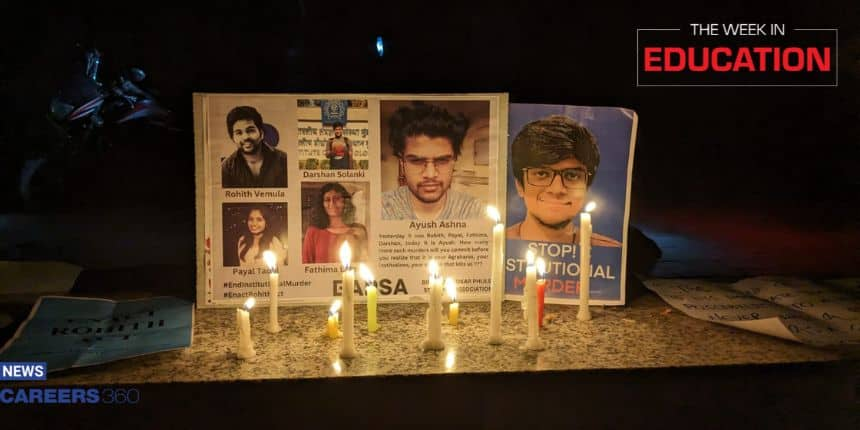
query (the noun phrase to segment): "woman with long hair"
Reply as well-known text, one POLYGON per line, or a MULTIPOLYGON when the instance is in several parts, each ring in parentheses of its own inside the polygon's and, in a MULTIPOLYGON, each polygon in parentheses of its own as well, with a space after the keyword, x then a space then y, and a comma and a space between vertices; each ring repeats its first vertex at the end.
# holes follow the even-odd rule
POLYGON ((283 244, 275 234, 272 224, 274 220, 269 211, 265 206, 251 206, 244 221, 245 230, 238 240, 237 245, 238 258, 240 266, 265 266, 265 262, 262 259, 263 251, 270 250, 278 254, 279 260, 283 260, 285 256, 283 244))
POLYGON ((354 222, 355 212, 355 207, 348 191, 340 183, 326 183, 320 190, 311 210, 310 224, 305 234, 302 253, 303 264, 326 263, 336 263, 340 261, 339 254, 339 249, 343 242, 349 242, 355 261, 366 260, 367 236, 367 231, 364 225, 354 222))

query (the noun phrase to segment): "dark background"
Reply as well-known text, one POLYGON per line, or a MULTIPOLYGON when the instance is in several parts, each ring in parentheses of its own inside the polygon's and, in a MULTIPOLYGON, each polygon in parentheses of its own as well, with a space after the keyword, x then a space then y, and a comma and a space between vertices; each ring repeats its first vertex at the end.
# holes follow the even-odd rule
MULTIPOLYGON (((640 119, 633 177, 631 223, 658 243, 664 255, 652 274, 664 276, 737 276, 770 273, 810 276, 856 276, 860 261, 858 107, 860 68, 860 13, 857 2, 745 4, 723 0, 718 6, 609 2, 503 2, 459 4, 442 2, 319 2, 287 0, 264 5, 215 3, 155 10, 147 3, 119 2, 107 9, 66 4, 48 7, 0 6, 0 59, 0 185, 0 259, 59 259, 100 270, 84 271, 76 287, 78 294, 100 296, 104 291, 77 287, 117 284, 116 280, 183 280, 167 287, 191 289, 194 263, 194 150, 191 114, 191 92, 375 92, 509 92, 511 102, 619 106, 637 110, 640 119), (690 22, 780 22, 788 27, 839 28, 839 88, 636 88, 635 28, 683 27, 690 22), (16 175, 23 161, 44 146, 47 132, 40 127, 50 99, 79 55, 74 43, 97 46, 104 54, 102 77, 134 64, 148 71, 147 83, 177 115, 180 133, 133 128, 108 131, 113 147, 104 155, 72 167, 67 176, 68 191, 48 201, 24 202, 18 197, 16 175), (386 56, 377 59, 373 46, 377 34, 386 37, 386 56), (155 272, 149 265, 169 265, 155 272)), ((286 408, 303 423, 338 422, 331 405, 344 404, 353 417, 370 410, 369 422, 428 425, 414 404, 429 404, 448 394, 463 425, 556 427, 560 424, 654 428, 677 425, 711 428, 737 427, 848 428, 856 418, 856 370, 735 367, 532 375, 447 376, 432 380, 345 378, 342 383, 299 381, 290 389, 261 382, 146 386, 147 406, 129 421, 126 409, 108 408, 131 426, 172 418, 173 424, 211 417, 212 404, 229 405, 228 422, 250 410, 267 417, 289 405, 307 406, 286 408), (369 392, 392 393, 371 399, 376 408, 354 400, 369 392), (251 409, 247 399, 277 398, 278 405, 262 403, 251 409), (497 414, 519 408, 536 414, 497 414), (195 413, 175 413, 177 404, 195 413), (319 397, 334 399, 320 409, 319 397)), ((83 426, 95 421, 78 408, 17 410, 15 417, 30 424, 47 421, 83 426)))
POLYGON ((154 9, 146 4, 124 4, 105 9, 64 5, 41 8, 3 7, 1 90, 2 102, 2 213, 0 250, 7 259, 60 258, 89 267, 114 267, 148 263, 190 265, 194 262, 194 213, 192 92, 292 93, 349 92, 509 92, 511 102, 620 106, 637 110, 640 119, 633 177, 631 222, 664 249, 655 274, 669 276, 781 273, 814 276, 854 275, 860 261, 858 107, 860 67, 860 9, 853 2, 780 4, 752 7, 721 1, 721 7, 667 7, 598 2, 562 4, 544 2, 473 4, 374 2, 312 2, 292 0, 261 6, 209 2, 198 6, 154 9), (636 88, 635 28, 686 27, 691 22, 777 22, 789 28, 839 28, 839 88, 636 88), (81 54, 74 44, 97 47, 103 54, 101 76, 109 77, 122 67, 139 66, 148 73, 145 83, 175 113, 180 131, 112 130, 108 136, 114 145, 105 155, 74 167, 68 174, 68 191, 46 203, 23 202, 17 194, 16 176, 23 160, 39 149, 46 132, 40 125, 49 101, 81 54), (377 34, 386 38, 385 56, 378 59, 373 48, 377 34))

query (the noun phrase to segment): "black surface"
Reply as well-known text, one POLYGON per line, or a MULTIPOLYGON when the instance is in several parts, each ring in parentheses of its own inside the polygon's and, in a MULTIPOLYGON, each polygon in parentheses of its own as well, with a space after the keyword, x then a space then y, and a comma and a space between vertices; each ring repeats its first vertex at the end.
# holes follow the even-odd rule
POLYGON ((14 406, 14 421, 39 427, 92 428, 120 422, 124 428, 188 428, 214 425, 220 428, 250 428, 268 424, 280 428, 466 428, 477 429, 516 428, 716 428, 843 429, 856 428, 858 413, 852 376, 857 372, 856 363, 822 364, 553 372, 534 374, 439 375, 414 377, 370 377, 317 380, 122 385, 139 390, 141 401, 135 405, 70 405, 14 406))
MULTIPOLYGON (((441 2, 309 2, 300 0, 261 5, 206 4, 158 9, 149 4, 119 3, 108 8, 63 4, 49 8, 17 3, 2 6, 0 86, 0 213, 52 214, 61 226, 71 216, 109 219, 118 209, 141 212, 121 221, 148 227, 149 234, 81 229, 62 239, 45 238, 35 226, 23 248, 0 237, 7 258, 30 259, 62 255, 66 261, 97 261, 100 269, 124 268, 155 260, 176 270, 177 284, 159 282, 142 272, 83 273, 77 291, 108 283, 133 283, 187 294, 193 258, 194 191, 191 92, 510 92, 512 102, 623 106, 639 112, 640 126, 633 177, 631 224, 643 227, 667 223, 679 233, 666 241, 682 269, 701 240, 730 236, 727 231, 747 227, 725 246, 743 259, 753 252, 756 258, 741 273, 856 274, 860 239, 860 171, 858 67, 860 8, 856 2, 722 3, 716 6, 531 1, 523 4, 464 4, 441 2), (709 22, 784 22, 790 26, 840 28, 840 86, 836 88, 635 88, 635 29, 709 22), (42 120, 49 100, 75 58, 74 43, 97 46, 104 54, 104 73, 134 64, 148 71, 148 83, 177 114, 181 132, 164 133, 150 129, 118 128, 105 135, 114 146, 106 154, 73 163, 65 174, 67 190, 50 198, 25 203, 18 194, 16 175, 23 161, 50 143, 42 120), (125 248, 143 242, 147 244, 111 260, 112 254, 94 256, 89 250, 125 248), (377 34, 387 37, 386 58, 374 58, 371 46, 377 34), (145 215, 156 210, 172 215, 176 223, 150 223, 145 215), (799 255, 813 256, 814 265, 797 260, 799 255), (791 248, 800 238, 809 248, 791 248)), ((520 428, 598 427, 605 428, 857 428, 858 420, 855 392, 856 368, 826 365, 647 370, 531 375, 488 375, 250 383, 141 385, 143 402, 135 407, 0 407, 4 422, 61 427, 186 427, 203 423, 239 427, 244 417, 299 427, 349 426, 520 428)), ((720 260, 704 251, 709 275, 719 275, 720 260)))

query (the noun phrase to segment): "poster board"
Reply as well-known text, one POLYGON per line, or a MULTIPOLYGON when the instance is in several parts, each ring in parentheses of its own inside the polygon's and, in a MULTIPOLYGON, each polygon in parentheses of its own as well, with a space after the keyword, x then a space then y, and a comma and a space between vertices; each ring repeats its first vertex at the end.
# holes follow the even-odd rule
POLYGON ((508 143, 506 225, 506 298, 519 300, 522 296, 525 276, 525 255, 528 248, 548 263, 545 303, 579 304, 580 270, 579 216, 587 202, 593 201, 597 206, 591 214, 593 233, 591 237, 590 305, 623 305, 625 301, 627 239, 633 159, 638 121, 637 113, 626 108, 527 104, 511 104, 509 112, 510 133, 508 143), (582 172, 581 181, 571 173, 571 185, 559 178, 565 169, 582 172))
MULTIPOLYGON (((442 275, 457 280, 459 301, 486 300, 490 287, 490 252, 492 221, 484 215, 487 203, 504 208, 508 95, 504 94, 424 95, 340 94, 195 94, 194 98, 197 250, 197 303, 200 308, 237 306, 251 295, 262 303, 268 303, 268 270, 259 257, 266 248, 279 254, 280 291, 278 301, 283 304, 329 304, 342 290, 337 249, 344 240, 353 245, 354 263, 365 262, 375 274, 382 302, 424 301, 428 260, 434 258, 440 263, 442 275), (421 127, 439 128, 428 141, 403 141, 399 155, 390 137, 412 134, 421 127), (416 219, 416 208, 432 212, 431 219, 416 219), (338 135, 335 124, 342 124, 342 134, 338 135), (250 112, 259 113, 259 125, 250 112)), ((356 301, 363 301, 363 283, 356 284, 356 301)))

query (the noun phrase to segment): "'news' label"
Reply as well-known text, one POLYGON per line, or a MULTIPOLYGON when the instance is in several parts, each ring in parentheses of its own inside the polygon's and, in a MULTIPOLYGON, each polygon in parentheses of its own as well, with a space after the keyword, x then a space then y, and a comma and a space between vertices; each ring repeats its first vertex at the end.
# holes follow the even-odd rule
POLYGON ((0 362, 0 381, 38 381, 47 379, 47 366, 45 362, 0 362))

